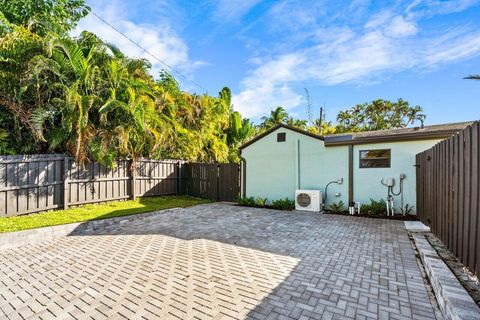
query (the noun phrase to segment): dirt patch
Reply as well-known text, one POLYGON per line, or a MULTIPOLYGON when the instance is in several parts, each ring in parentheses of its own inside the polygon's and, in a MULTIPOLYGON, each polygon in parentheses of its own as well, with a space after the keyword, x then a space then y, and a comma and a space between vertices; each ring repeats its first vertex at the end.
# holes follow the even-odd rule
POLYGON ((426 238, 442 259, 448 266, 479 307, 480 307, 480 282, 477 276, 476 276, 466 268, 456 256, 450 251, 448 249, 443 242, 432 234, 427 232, 426 238))

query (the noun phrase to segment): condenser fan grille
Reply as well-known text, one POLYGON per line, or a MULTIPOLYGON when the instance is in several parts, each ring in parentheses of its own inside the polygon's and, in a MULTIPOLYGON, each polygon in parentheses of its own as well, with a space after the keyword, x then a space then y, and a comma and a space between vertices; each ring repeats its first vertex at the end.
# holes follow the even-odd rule
POLYGON ((311 198, 309 194, 305 193, 301 193, 297 195, 297 204, 302 207, 308 207, 311 203, 311 198))

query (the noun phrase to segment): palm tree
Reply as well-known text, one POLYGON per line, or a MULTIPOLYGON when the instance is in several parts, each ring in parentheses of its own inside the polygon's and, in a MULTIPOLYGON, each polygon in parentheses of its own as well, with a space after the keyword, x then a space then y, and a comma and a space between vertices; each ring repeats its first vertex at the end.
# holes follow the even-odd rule
MULTIPOLYGON (((50 118, 45 115, 53 113, 51 118, 60 117, 64 138, 65 147, 81 164, 89 159, 88 147, 90 139, 95 135, 95 129, 89 119, 91 110, 100 106, 102 100, 99 94, 99 87, 102 80, 100 67, 93 62, 94 56, 104 49, 96 43, 88 48, 81 47, 76 41, 66 38, 51 37, 47 43, 47 55, 38 55, 30 60, 28 82, 33 86, 39 88, 37 95, 44 95, 44 92, 49 92, 49 98, 46 105, 37 105, 37 109, 32 120, 39 136, 43 139, 43 131, 45 123, 50 118), (43 81, 49 76, 49 82, 43 81)), ((43 104, 44 99, 38 101, 43 104)))
MULTIPOLYGON (((80 164, 93 159, 110 167, 114 166, 116 157, 130 157, 134 159, 146 156, 157 158, 180 158, 197 161, 227 161, 240 143, 255 133, 255 126, 247 119, 241 119, 240 114, 231 111, 231 92, 225 86, 217 97, 183 92, 174 78, 166 73, 162 73, 159 80, 155 82, 148 72, 150 64, 144 60, 128 58, 115 47, 104 43, 93 34, 84 32, 77 38, 53 35, 40 36, 23 27, 14 27, 13 31, 6 34, 0 42, 0 107, 14 117, 14 122, 22 124, 23 130, 30 133, 31 138, 27 139, 21 133, 18 145, 27 144, 34 145, 37 151, 70 152, 80 164)), ((273 123, 286 121, 286 114, 282 107, 272 112, 273 123)), ((2 147, 6 135, 0 132, 2 147)))
MULTIPOLYGON (((35 129, 30 119, 34 111, 37 100, 33 96, 34 91, 41 92, 32 88, 28 88, 25 84, 24 75, 28 74, 27 70, 30 59, 44 50, 44 43, 43 39, 39 37, 28 29, 20 26, 15 26, 12 31, 2 35, 0 43, 0 107, 5 108, 7 112, 11 114, 14 121, 19 123, 22 128, 27 128, 25 130, 32 139, 36 146, 41 139, 35 133, 35 129)), ((22 141, 26 144, 28 141, 22 141)), ((27 143, 31 144, 32 140, 27 143)))
POLYGON ((290 117, 289 117, 286 122, 289 126, 295 127, 300 129, 305 130, 307 126, 308 122, 308 120, 295 119, 290 117))
POLYGON ((478 75, 471 75, 464 78, 465 79, 476 80, 480 80, 480 74, 476 74, 478 75))
POLYGON ((284 108, 278 105, 275 109, 270 112, 270 116, 268 117, 263 117, 260 119, 264 122, 260 125, 263 129, 268 129, 275 126, 276 125, 286 122, 288 118, 288 114, 284 108))

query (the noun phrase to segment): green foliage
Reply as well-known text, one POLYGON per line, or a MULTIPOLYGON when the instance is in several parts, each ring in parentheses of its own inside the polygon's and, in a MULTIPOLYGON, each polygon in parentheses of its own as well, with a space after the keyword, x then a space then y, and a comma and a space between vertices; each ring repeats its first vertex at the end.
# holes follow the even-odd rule
POLYGON ((260 128, 264 130, 267 130, 279 124, 284 123, 286 122, 288 118, 288 114, 283 107, 279 106, 270 112, 270 116, 261 118, 263 122, 261 123, 260 128))
POLYGON ((369 204, 362 204, 361 207, 361 212, 362 214, 375 215, 385 215, 386 213, 386 203, 384 199, 377 201, 373 199, 370 199, 371 203, 369 204))
POLYGON ((338 213, 344 211, 344 207, 345 203, 344 202, 340 200, 340 201, 336 203, 332 203, 329 207, 330 211, 334 213, 338 213))
POLYGON ((413 210, 414 206, 412 206, 408 204, 406 204, 405 207, 401 208, 401 212, 404 216, 409 215, 414 215, 413 210))
POLYGON ((420 106, 411 107, 407 101, 400 99, 396 102, 387 101, 387 100, 378 99, 368 103, 360 104, 339 113, 337 117, 339 124, 337 127, 337 132, 352 132, 365 131, 382 130, 394 128, 402 128, 414 122, 422 111, 420 106))
POLYGON ((35 32, 44 35, 49 32, 54 32, 60 34, 65 34, 69 31, 74 29, 78 21, 89 13, 90 9, 86 4, 84 0, 0 0, 0 31, 2 16, 10 24, 14 24, 24 26, 31 26, 35 32))
POLYGON ((316 119, 313 126, 309 127, 308 130, 309 131, 316 134, 323 135, 329 135, 337 133, 337 128, 331 121, 327 121, 323 120, 320 124, 320 119, 316 119), (320 129, 321 126, 321 131, 320 129))
POLYGON ((238 204, 242 206, 253 207, 266 207, 267 205, 267 198, 263 198, 259 197, 256 198, 252 197, 240 197, 238 200, 238 204))
POLYGON ((79 163, 95 160, 112 168, 116 157, 142 158, 181 158, 187 160, 203 162, 238 162, 237 150, 239 145, 255 134, 255 128, 248 119, 244 119, 230 109, 231 95, 229 88, 223 88, 218 97, 184 92, 172 75, 162 72, 156 82, 148 72, 151 66, 146 60, 129 58, 114 46, 105 43, 92 33, 84 32, 77 38, 70 37, 67 32, 89 11, 82 0, 72 0, 8 1, 0 0, 0 26, 4 26, 5 32, 0 34, 0 122, 3 131, 0 148, 1 153, 65 152, 74 156, 79 163), (47 30, 26 22, 46 15, 56 26, 47 30))
POLYGON ((272 201, 272 205, 270 206, 267 205, 267 200, 266 198, 256 197, 258 198, 250 197, 242 197, 238 199, 238 204, 242 206, 253 207, 270 207, 274 209, 283 210, 293 210, 295 206, 295 204, 293 200, 289 200, 288 198, 283 199, 275 200, 272 201))
POLYGON ((480 74, 475 74, 477 75, 470 75, 464 78, 464 79, 475 80, 480 80, 480 74))
POLYGON ((286 124, 292 127, 295 127, 300 129, 305 130, 307 129, 308 121, 306 120, 299 119, 295 119, 291 117, 288 117, 286 121, 286 124))
POLYGON ((35 228, 58 225, 77 222, 110 218, 161 210, 170 208, 185 207, 211 202, 208 200, 184 196, 163 196, 161 197, 152 197, 140 198, 134 201, 130 200, 126 201, 118 201, 101 204, 91 204, 65 210, 58 210, 27 215, 8 217, 0 217, 0 233, 17 231, 35 228))
POLYGON ((295 207, 295 203, 294 201, 287 198, 283 199, 273 200, 272 203, 272 208, 280 210, 293 210, 295 207))
POLYGON ((240 197, 238 200, 238 204, 242 206, 252 207, 256 205, 255 198, 253 197, 240 197))
POLYGON ((259 197, 255 198, 255 205, 261 207, 265 207, 267 204, 267 198, 264 198, 259 197))

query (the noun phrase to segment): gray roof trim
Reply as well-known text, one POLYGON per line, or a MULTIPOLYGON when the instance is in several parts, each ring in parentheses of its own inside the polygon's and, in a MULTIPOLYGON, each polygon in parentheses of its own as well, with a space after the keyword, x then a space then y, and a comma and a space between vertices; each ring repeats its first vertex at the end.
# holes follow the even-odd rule
POLYGON ((474 122, 462 122, 460 123, 455 123, 438 125, 426 126, 422 128, 417 127, 413 128, 404 128, 388 130, 355 133, 339 135, 331 135, 325 137, 325 146, 332 146, 358 144, 372 143, 391 142, 434 139, 442 139, 447 138, 462 130, 474 122))
POLYGON ((323 141, 325 137, 318 135, 314 134, 310 132, 281 123, 256 136, 252 139, 241 146, 239 148, 240 151, 245 148, 266 136, 275 131, 281 128, 287 129, 301 134, 309 136, 313 138, 318 139, 323 141))

